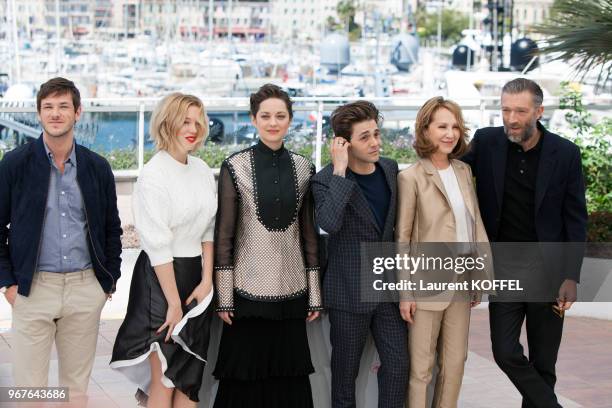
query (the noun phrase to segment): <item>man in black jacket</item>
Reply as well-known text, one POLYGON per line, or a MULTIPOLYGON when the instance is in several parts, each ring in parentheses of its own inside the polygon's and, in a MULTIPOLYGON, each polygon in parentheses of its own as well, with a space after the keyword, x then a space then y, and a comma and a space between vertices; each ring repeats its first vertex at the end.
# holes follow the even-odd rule
POLYGON ((470 152, 462 159, 471 166, 476 182, 480 211, 490 241, 521 243, 519 256, 508 256, 509 244, 496 253, 496 276, 504 273, 504 268, 512 273, 523 269, 531 282, 557 282, 550 296, 511 301, 491 301, 489 305, 492 347, 495 360, 523 396, 523 407, 560 407, 554 392, 556 378, 555 367, 562 334, 564 311, 569 309, 576 298, 582 260, 581 248, 586 238, 587 214, 580 153, 578 147, 568 140, 546 130, 539 121, 543 112, 541 88, 531 80, 520 78, 509 82, 503 87, 501 101, 504 127, 479 129, 473 136, 470 152), (519 339, 522 325, 525 319, 529 346, 529 359, 524 354, 519 339), (497 266, 499 257, 508 261, 500 263, 500 271, 497 266), (531 253, 531 258, 526 260, 526 253, 531 253), (548 270, 550 275, 541 275, 548 270))
POLYGON ((43 129, 41 137, 8 153, 0 163, 0 286, 12 308, 13 371, 15 385, 19 387, 43 387, 47 385, 50 351, 55 339, 59 363, 59 385, 70 388, 71 396, 85 394, 93 365, 101 310, 115 289, 120 273, 121 229, 116 200, 114 177, 107 160, 74 142, 74 126, 81 114, 80 94, 74 83, 63 78, 54 78, 41 85, 37 98, 38 117, 43 129))
POLYGON ((399 408, 404 406, 408 377, 407 326, 400 316, 398 304, 387 302, 364 302, 361 298, 361 243, 393 241, 396 209, 396 183, 398 168, 396 161, 379 157, 381 143, 379 126, 379 112, 373 104, 365 101, 359 101, 336 108, 330 119, 335 136, 331 146, 332 164, 327 166, 313 177, 312 186, 315 203, 317 224, 329 234, 328 261, 323 283, 323 301, 329 315, 332 350, 331 366, 332 372, 332 407, 337 408, 355 407, 355 380, 358 374, 360 361, 368 332, 372 333, 381 361, 378 377, 379 408, 399 408))

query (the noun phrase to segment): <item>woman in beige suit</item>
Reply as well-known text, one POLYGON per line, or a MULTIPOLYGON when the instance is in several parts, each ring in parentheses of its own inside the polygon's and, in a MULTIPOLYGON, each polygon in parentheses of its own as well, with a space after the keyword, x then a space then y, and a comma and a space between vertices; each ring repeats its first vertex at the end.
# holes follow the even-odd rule
MULTIPOLYGON (((456 159, 466 152, 467 146, 467 131, 458 104, 440 97, 434 97, 423 105, 417 115, 415 149, 420 158, 418 162, 398 174, 398 213, 396 229, 396 240, 413 246, 426 242, 488 242, 487 236, 480 216, 474 191, 470 167, 456 159)), ((399 303, 403 319, 410 323, 410 377, 407 404, 408 408, 425 408, 427 399, 426 390, 432 378, 435 355, 437 350, 439 370, 434 393, 433 407, 456 407, 462 380, 467 351, 470 309, 480 303, 480 294, 466 291, 443 291, 427 297, 418 297, 412 292, 402 299, 408 299, 399 303)), ((452 276, 458 280, 466 280, 473 271, 460 275, 452 272, 452 276)), ((472 251, 475 246, 467 245, 472 251)))

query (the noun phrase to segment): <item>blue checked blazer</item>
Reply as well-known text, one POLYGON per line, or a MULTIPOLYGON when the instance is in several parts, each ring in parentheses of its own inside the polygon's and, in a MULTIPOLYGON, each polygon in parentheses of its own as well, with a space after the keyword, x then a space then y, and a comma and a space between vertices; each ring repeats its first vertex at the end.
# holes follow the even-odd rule
POLYGON ((354 313, 370 313, 379 304, 360 302, 360 246, 362 242, 393 242, 396 213, 398 163, 390 159, 380 158, 379 163, 387 181, 391 194, 388 212, 383 232, 380 230, 373 213, 352 172, 347 169, 345 178, 333 175, 333 166, 330 164, 317 173, 311 180, 316 209, 315 216, 318 224, 329 236, 327 253, 328 259, 323 281, 323 301, 326 308, 338 309, 354 313))

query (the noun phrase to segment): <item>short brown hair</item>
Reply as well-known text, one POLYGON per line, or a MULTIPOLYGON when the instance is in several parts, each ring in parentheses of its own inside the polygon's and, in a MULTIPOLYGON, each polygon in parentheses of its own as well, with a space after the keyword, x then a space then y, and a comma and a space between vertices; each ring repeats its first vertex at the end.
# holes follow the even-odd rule
POLYGON ((527 91, 532 95, 534 104, 537 107, 541 106, 543 102, 543 92, 540 86, 535 82, 529 79, 525 78, 517 78, 510 81, 505 84, 502 89, 502 94, 516 94, 521 93, 527 91))
POLYGON ((341 137, 350 142, 353 125, 362 122, 369 120, 373 120, 379 125, 382 120, 382 116, 379 111, 373 103, 363 100, 361 100, 340 106, 334 110, 330 118, 332 127, 335 137, 341 137))
POLYGON ((80 92, 73 82, 67 79, 60 77, 55 77, 42 84, 37 94, 37 110, 40 114, 42 100, 50 96, 57 94, 64 95, 62 94, 70 93, 74 107, 75 113, 81 105, 80 92))
POLYGON ((426 136, 425 131, 431 123, 435 112, 442 108, 449 110, 455 116, 460 132, 460 136, 457 144, 453 150, 449 155, 450 159, 458 158, 464 155, 467 151, 467 135, 468 129, 465 124, 460 106, 457 103, 439 96, 430 99, 421 107, 417 115, 415 127, 415 139, 413 146, 418 156, 422 158, 427 158, 437 151, 438 147, 433 144, 430 139, 426 136))
POLYGON ((168 150, 174 141, 179 130, 183 125, 186 118, 189 107, 194 106, 198 107, 201 112, 196 123, 197 132, 196 141, 194 145, 194 150, 196 150, 201 146, 208 134, 209 129, 207 116, 205 108, 201 100, 196 96, 175 92, 165 97, 158 103, 153 112, 150 124, 150 132, 156 146, 156 150, 168 150))
POLYGON ((287 92, 278 86, 273 84, 268 83, 260 87, 257 92, 250 94, 250 115, 256 117, 260 107, 261 103, 268 99, 274 98, 282 100, 285 104, 290 118, 293 118, 292 102, 287 92))

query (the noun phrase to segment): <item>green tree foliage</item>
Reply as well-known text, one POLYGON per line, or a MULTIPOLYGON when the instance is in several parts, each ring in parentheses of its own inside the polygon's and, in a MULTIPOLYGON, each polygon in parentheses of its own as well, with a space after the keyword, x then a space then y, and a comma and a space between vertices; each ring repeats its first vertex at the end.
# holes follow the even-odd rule
POLYGON ((603 87, 611 79, 612 63, 612 2, 608 0, 556 0, 551 9, 551 17, 547 22, 534 28, 538 32, 547 36, 548 45, 544 46, 541 51, 552 55, 554 59, 561 60, 572 63, 575 69, 584 76, 591 71, 598 71, 598 83, 603 87))
MULTIPOLYGON (((443 9, 441 15, 442 26, 441 27, 442 41, 455 43, 461 39, 461 32, 465 29, 469 27, 469 18, 466 14, 450 9, 443 9)), ((419 7, 416 13, 416 17, 417 31, 421 37, 433 39, 437 37, 438 29, 438 13, 434 12, 428 13, 424 7, 419 7)))
POLYGON ((349 39, 353 41, 357 40, 361 35, 361 26, 355 22, 355 17, 357 9, 356 5, 354 0, 342 0, 338 2, 336 10, 340 20, 340 24, 346 29, 348 29, 349 35, 349 39))
POLYGON ((587 207, 589 213, 600 212, 612 213, 612 163, 609 158, 612 153, 612 118, 605 118, 597 124, 593 124, 590 113, 584 107, 582 103, 582 95, 579 88, 563 81, 562 86, 562 94, 560 100, 560 108, 567 110, 565 117, 573 131, 565 135, 580 147, 583 170, 586 185, 587 207))
POLYGON ((336 20, 333 16, 328 16, 326 20, 326 26, 325 24, 326 30, 327 32, 331 32, 336 31, 341 29, 341 26, 336 20))

